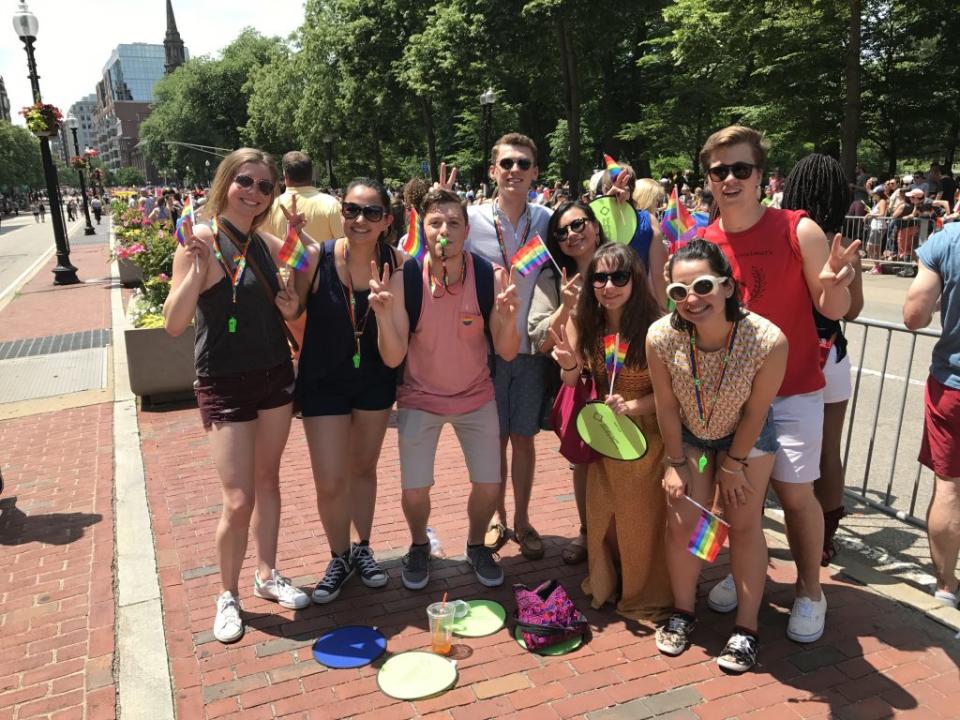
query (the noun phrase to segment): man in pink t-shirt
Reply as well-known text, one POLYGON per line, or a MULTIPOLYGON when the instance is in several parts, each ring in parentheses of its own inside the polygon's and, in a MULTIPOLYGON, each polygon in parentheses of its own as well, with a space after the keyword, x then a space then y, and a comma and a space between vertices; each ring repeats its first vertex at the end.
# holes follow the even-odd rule
POLYGON ((503 571, 484 542, 485 530, 498 505, 500 481, 500 444, 499 421, 488 361, 488 331, 495 353, 508 362, 517 355, 520 343, 516 317, 520 303, 517 289, 505 271, 464 250, 469 227, 466 210, 456 193, 436 188, 423 197, 421 211, 428 251, 421 267, 409 259, 403 272, 390 277, 386 267, 381 278, 371 282, 370 304, 377 316, 379 349, 385 365, 396 367, 406 360, 398 396, 398 432, 403 509, 413 541, 402 562, 402 582, 409 589, 423 589, 429 581, 430 549, 427 527, 437 445, 443 425, 451 423, 461 444, 472 486, 467 506, 469 521, 466 555, 481 585, 495 587, 503 583, 503 571), (408 305, 404 275, 412 272, 419 285, 421 300, 418 313, 408 305), (494 297, 477 297, 482 287, 494 297))

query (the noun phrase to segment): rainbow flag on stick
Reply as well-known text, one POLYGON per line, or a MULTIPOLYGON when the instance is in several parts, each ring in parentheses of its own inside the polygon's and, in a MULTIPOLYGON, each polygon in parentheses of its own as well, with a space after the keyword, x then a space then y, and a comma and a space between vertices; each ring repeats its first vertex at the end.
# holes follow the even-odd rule
POLYGON ((561 272, 559 267, 553 259, 538 233, 517 250, 511 260, 511 266, 515 267, 521 276, 526 276, 549 261, 553 262, 559 274, 561 272))
POLYGON ((622 170, 622 168, 613 157, 607 154, 603 155, 605 167, 609 174, 612 181, 616 179, 616 178, 622 170))
POLYGON ((422 224, 416 210, 412 208, 408 211, 407 218, 407 235, 401 247, 403 252, 417 260, 418 263, 422 263, 427 250, 422 224))
POLYGON ((306 269, 308 260, 306 252, 297 232, 288 224, 287 229, 286 237, 278 255, 279 260, 298 271, 306 269))
POLYGON ((686 495, 683 496, 701 510, 701 515, 697 526, 688 544, 688 551, 695 556, 708 562, 714 562, 727 537, 729 524, 686 495))
POLYGON ((607 372, 610 377, 610 389, 609 394, 613 394, 613 388, 617 372, 623 368, 629 344, 628 340, 621 340, 619 333, 615 334, 609 334, 604 337, 604 350, 605 364, 607 372))
POLYGON ((661 231, 669 243, 669 253, 673 254, 681 247, 697 236, 697 224, 684 204, 680 203, 678 199, 678 191, 675 184, 671 194, 670 199, 660 225, 661 231))
POLYGON ((183 206, 180 216, 177 221, 175 228, 175 236, 178 242, 181 246, 185 245, 186 239, 182 227, 185 219, 189 218, 192 226, 195 220, 192 199, 188 194, 183 206))

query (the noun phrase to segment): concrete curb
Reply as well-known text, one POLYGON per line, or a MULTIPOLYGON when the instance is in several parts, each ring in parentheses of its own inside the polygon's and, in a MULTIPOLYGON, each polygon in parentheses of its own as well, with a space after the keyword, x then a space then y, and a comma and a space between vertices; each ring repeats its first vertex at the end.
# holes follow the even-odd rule
MULTIPOLYGON (((111 265, 112 278, 111 303, 113 335, 114 409, 113 417, 116 574, 116 629, 118 706, 117 717, 126 720, 174 720, 174 710, 168 653, 164 632, 161 599, 152 527, 146 491, 135 395, 130 390, 124 333, 125 319, 117 263, 115 259, 111 265)), ((115 240, 111 226, 110 245, 114 248, 115 240)))

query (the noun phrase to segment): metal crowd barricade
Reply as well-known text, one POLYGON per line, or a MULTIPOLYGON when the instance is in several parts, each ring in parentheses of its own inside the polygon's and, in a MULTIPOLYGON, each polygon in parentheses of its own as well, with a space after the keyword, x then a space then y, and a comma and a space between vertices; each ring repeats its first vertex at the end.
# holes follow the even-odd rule
POLYGON ((843 460, 846 476, 845 494, 877 510, 918 527, 926 528, 926 521, 917 515, 918 502, 924 516, 933 490, 932 473, 916 460, 922 434, 923 412, 923 395, 932 348, 941 332, 927 329, 912 331, 899 324, 864 318, 846 322, 845 334, 848 340, 848 351, 855 373, 852 395, 848 405, 843 460), (883 345, 870 340, 878 335, 883 345))
POLYGON ((842 232, 845 241, 862 240, 863 264, 878 264, 904 267, 915 264, 915 252, 926 240, 933 228, 934 222, 931 218, 903 218, 860 216, 845 216, 842 232))

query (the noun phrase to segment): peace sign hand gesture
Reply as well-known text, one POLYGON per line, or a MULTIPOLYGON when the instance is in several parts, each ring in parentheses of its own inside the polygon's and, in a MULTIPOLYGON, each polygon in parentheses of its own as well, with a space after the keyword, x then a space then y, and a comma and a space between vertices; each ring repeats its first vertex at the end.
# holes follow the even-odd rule
POLYGON ((573 311, 578 301, 582 285, 580 273, 575 274, 571 279, 567 280, 566 267, 561 270, 561 292, 562 304, 568 313, 573 311))
POLYGON ((209 244, 196 236, 193 231, 193 220, 189 217, 185 217, 181 224, 182 233, 184 237, 184 249, 185 253, 190 259, 194 270, 199 274, 205 274, 208 263, 211 256, 211 248, 209 244))
POLYGON ((554 344, 551 355, 561 368, 570 368, 578 364, 575 357, 574 352, 567 339, 565 326, 561 326, 558 333, 550 327, 549 332, 554 344))
POLYGON ((449 178, 447 176, 447 166, 445 162, 441 162, 439 168, 439 180, 433 184, 432 189, 443 189, 452 191, 455 185, 457 177, 457 168, 452 166, 449 178))
POLYGON ((630 198, 629 189, 630 172, 626 170, 621 170, 614 181, 610 189, 604 194, 615 197, 617 201, 621 203, 626 201, 630 198))
POLYGON ((509 284, 496 296, 496 311, 501 317, 505 323, 515 323, 520 303, 519 294, 516 286, 515 277, 515 268, 511 266, 508 278, 509 284))
POLYGON ((389 265, 384 263, 382 274, 379 274, 376 261, 371 261, 371 279, 369 283, 370 291, 368 302, 374 313, 378 315, 383 312, 389 315, 393 305, 394 295, 389 291, 390 279, 391 275, 389 265))
POLYGON ((857 256, 861 241, 855 240, 846 248, 842 248, 842 235, 838 232, 834 237, 828 259, 820 273, 819 278, 822 284, 840 287, 846 287, 853 281, 855 274, 852 263, 857 256))
POLYGON ((295 272, 290 272, 290 268, 282 268, 276 272, 281 285, 280 292, 276 294, 275 302, 283 317, 288 320, 293 320, 297 318, 300 308, 300 303, 298 295, 295 288, 295 272))
POLYGON ((290 227, 298 234, 305 226, 307 221, 305 214, 297 211, 297 195, 293 194, 291 200, 291 206, 289 210, 281 203, 278 204, 286 219, 290 227))

